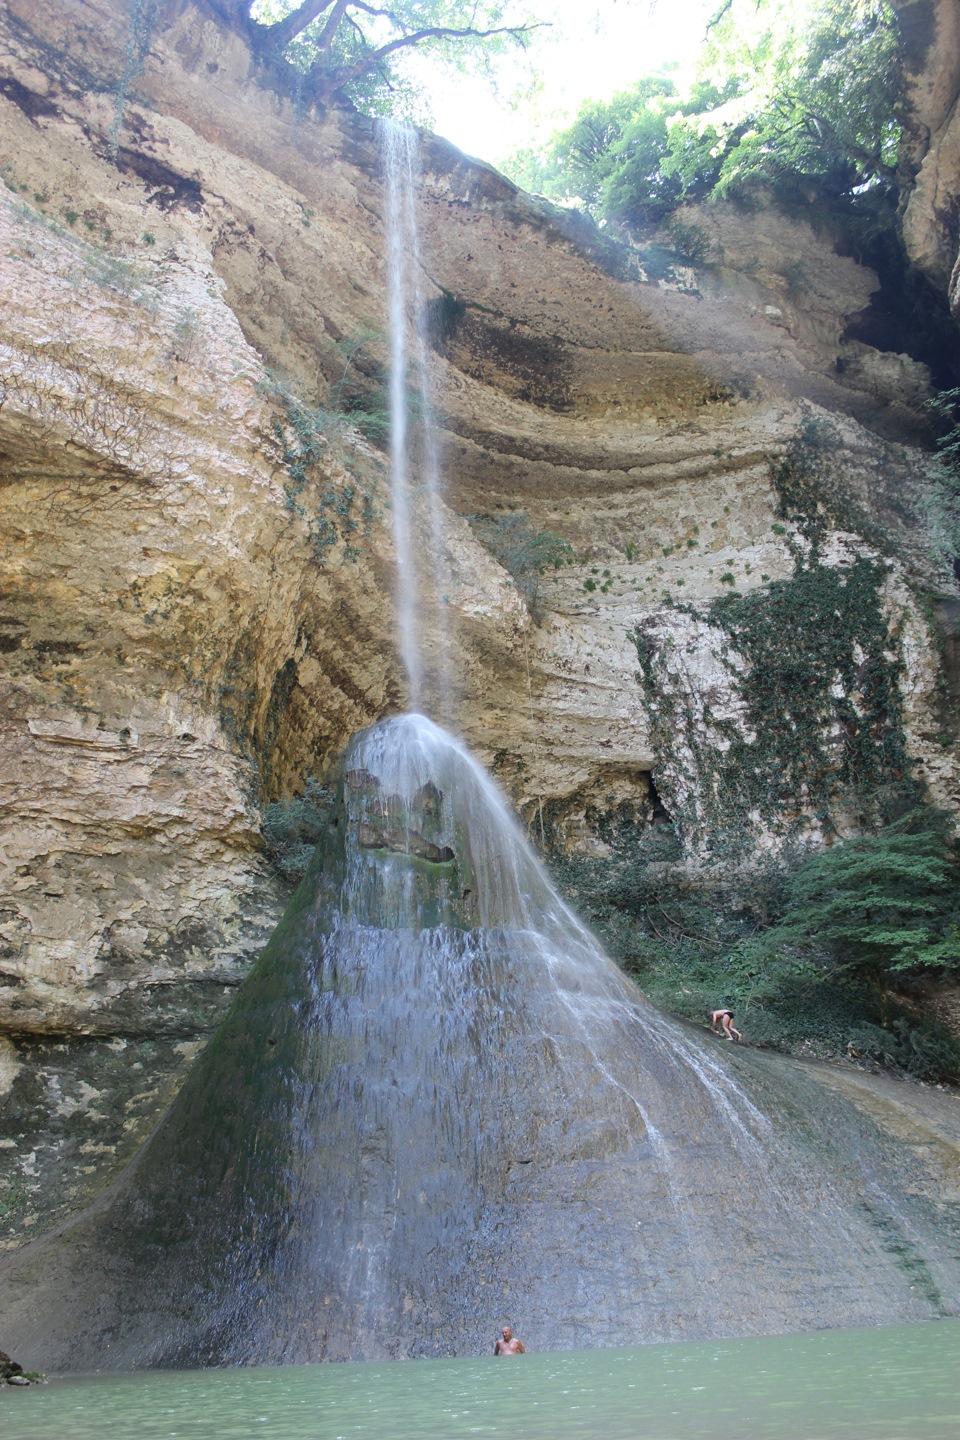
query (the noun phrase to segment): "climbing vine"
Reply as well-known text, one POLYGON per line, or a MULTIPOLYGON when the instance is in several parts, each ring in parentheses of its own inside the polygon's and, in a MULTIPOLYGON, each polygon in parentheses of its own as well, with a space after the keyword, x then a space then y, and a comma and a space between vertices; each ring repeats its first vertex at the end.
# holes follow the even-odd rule
POLYGON ((919 1016, 909 988, 916 973, 945 971, 958 965, 956 858, 948 826, 922 807, 907 755, 902 688, 905 665, 891 585, 896 539, 867 516, 839 461, 837 434, 828 422, 808 419, 769 466, 777 519, 772 527, 794 563, 789 577, 740 594, 732 571, 718 578, 732 589, 696 606, 665 597, 665 606, 634 629, 639 681, 657 760, 652 777, 682 846, 683 862, 676 860, 665 818, 649 826, 606 827, 606 856, 559 856, 553 863, 558 879, 624 967, 665 1007, 694 1021, 720 1002, 735 1005, 750 1041, 810 1054, 847 1055, 870 1067, 891 1066, 934 1081, 960 1074, 960 1050, 947 1029, 919 1016), (816 833, 834 843, 811 849, 816 833))
POLYGON ((856 498, 845 482, 838 463, 840 440, 834 425, 821 417, 808 416, 804 419, 780 456, 769 465, 770 480, 776 499, 776 514, 797 532, 783 531, 785 542, 797 564, 805 557, 814 566, 820 561, 823 543, 832 530, 845 530, 859 535, 881 553, 890 554, 895 548, 891 533, 876 521, 856 498))
POLYGON ((375 515, 372 493, 360 473, 352 464, 344 446, 345 416, 322 408, 309 408, 285 386, 274 384, 271 392, 281 412, 273 418, 273 431, 279 447, 281 460, 289 478, 285 488, 287 508, 306 523, 309 539, 320 563, 326 563, 333 549, 342 543, 342 560, 355 563, 362 554, 356 540, 368 538, 375 515), (351 478, 343 481, 326 477, 326 483, 317 483, 334 453, 351 478))
POLYGON ((782 536, 795 564, 792 576, 746 594, 724 593, 702 608, 671 601, 670 608, 694 622, 689 644, 698 650, 709 677, 697 686, 674 635, 662 636, 662 619, 642 623, 633 634, 640 664, 639 678, 661 759, 659 783, 687 845, 710 851, 748 846, 759 826, 783 834, 815 822, 829 830, 837 806, 866 808, 872 818, 880 818, 886 790, 911 791, 900 688, 904 660, 883 599, 891 563, 880 555, 862 555, 845 564, 824 564, 823 551, 828 534, 840 527, 865 532, 864 520, 834 470, 831 427, 808 420, 770 468, 782 536))
POLYGON ((892 637, 880 595, 888 569, 884 563, 863 556, 848 567, 827 567, 818 562, 798 567, 794 576, 750 595, 720 595, 710 606, 706 618, 725 633, 742 666, 726 646, 720 655, 744 704, 743 724, 718 723, 730 746, 720 758, 721 785, 727 799, 736 797, 774 825, 787 807, 809 809, 827 822, 832 798, 839 786, 866 797, 888 783, 902 781, 908 772, 899 681, 904 664, 892 637))
POLYGON ((130 0, 130 33, 126 50, 124 68, 114 97, 114 114, 107 137, 107 144, 110 155, 115 161, 119 150, 119 138, 126 102, 132 85, 144 71, 160 6, 161 0, 130 0))

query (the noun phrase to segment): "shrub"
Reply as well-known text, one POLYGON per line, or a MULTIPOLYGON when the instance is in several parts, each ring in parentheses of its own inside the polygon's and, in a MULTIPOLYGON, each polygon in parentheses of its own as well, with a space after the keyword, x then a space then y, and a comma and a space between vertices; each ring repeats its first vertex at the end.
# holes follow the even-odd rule
MULTIPOLYGON (((470 525, 475 535, 512 577, 518 591, 523 597, 535 622, 543 618, 539 602, 539 584, 541 576, 549 568, 558 569, 573 556, 572 546, 552 532, 536 531, 524 511, 506 515, 479 514, 470 517, 470 525)), ((596 582, 587 580, 584 587, 589 590, 596 590, 596 582)))
POLYGON ((908 993, 912 976, 960 967, 960 957, 949 949, 959 906, 955 855, 942 819, 934 812, 912 813, 876 835, 843 842, 788 869, 770 860, 747 873, 723 857, 692 880, 676 863, 681 849, 673 827, 661 821, 647 827, 613 820, 600 828, 614 853, 602 859, 556 855, 551 866, 557 884, 593 928, 610 953, 656 1003, 691 1022, 704 1023, 707 1010, 729 1003, 750 1044, 857 1060, 865 1065, 891 1067, 930 1081, 960 1078, 960 1045, 945 1027, 917 1014, 908 993), (876 973, 870 948, 864 953, 855 935, 831 943, 823 933, 851 899, 853 914, 844 932, 864 926, 868 948, 875 944, 870 916, 857 916, 870 887, 853 868, 872 856, 879 892, 911 921, 919 916, 934 937, 924 965, 915 935, 876 973), (932 900, 933 909, 916 909, 932 900))
POLYGON ((287 881, 298 884, 306 871, 316 845, 324 834, 334 797, 332 791, 313 778, 307 778, 302 795, 270 804, 264 811, 262 829, 266 852, 279 874, 287 881))
POLYGON ((942 971, 960 969, 960 872, 946 817, 941 812, 916 808, 876 834, 843 840, 804 861, 785 884, 786 907, 782 919, 762 938, 763 949, 793 952, 797 969, 809 964, 860 975, 882 990, 896 974, 926 970, 942 971))

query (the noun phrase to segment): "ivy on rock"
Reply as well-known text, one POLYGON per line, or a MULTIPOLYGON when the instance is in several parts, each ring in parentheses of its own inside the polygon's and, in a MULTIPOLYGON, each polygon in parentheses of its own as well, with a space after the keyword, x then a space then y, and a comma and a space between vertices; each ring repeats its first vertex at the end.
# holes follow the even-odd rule
MULTIPOLYGON (((745 852, 763 829, 783 835, 816 825, 829 833, 838 809, 865 811, 872 820, 882 819, 882 800, 887 791, 912 791, 904 730, 901 685, 904 668, 896 617, 891 617, 885 592, 892 562, 877 553, 860 554, 842 563, 825 563, 824 542, 837 525, 863 531, 857 506, 833 472, 830 437, 821 423, 807 421, 770 468, 782 536, 794 560, 794 574, 746 594, 724 593, 702 608, 670 601, 670 611, 693 622, 688 648, 698 650, 710 678, 697 683, 687 656, 679 654, 675 623, 665 627, 663 614, 640 623, 633 634, 640 662, 640 681, 658 752, 658 784, 689 848, 708 853, 730 846, 745 852)), ((869 537, 877 546, 885 540, 879 529, 869 537)))
POLYGON ((899 682, 904 666, 881 600, 887 564, 863 556, 849 566, 828 567, 818 561, 797 571, 791 578, 746 595, 721 595, 710 605, 706 618, 730 639, 721 655, 744 705, 742 725, 722 720, 719 728, 729 742, 719 769, 723 798, 734 813, 745 805, 775 827, 785 810, 809 809, 826 821, 838 787, 864 797, 906 777, 907 763, 899 682))

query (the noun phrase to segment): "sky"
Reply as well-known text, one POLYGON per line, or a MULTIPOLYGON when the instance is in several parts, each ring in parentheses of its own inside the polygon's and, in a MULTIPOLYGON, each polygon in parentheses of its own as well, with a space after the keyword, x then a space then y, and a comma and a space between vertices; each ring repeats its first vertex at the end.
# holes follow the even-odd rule
POLYGON ((527 60, 503 60, 499 71, 499 98, 484 79, 433 73, 428 81, 435 130, 472 156, 498 164, 517 147, 530 144, 569 122, 584 99, 604 99, 666 63, 680 62, 679 80, 689 77, 709 18, 718 8, 718 0, 613 0, 590 4, 589 0, 532 0, 531 8, 553 23, 534 41, 527 60), (528 92, 517 101, 512 98, 517 87, 528 92))

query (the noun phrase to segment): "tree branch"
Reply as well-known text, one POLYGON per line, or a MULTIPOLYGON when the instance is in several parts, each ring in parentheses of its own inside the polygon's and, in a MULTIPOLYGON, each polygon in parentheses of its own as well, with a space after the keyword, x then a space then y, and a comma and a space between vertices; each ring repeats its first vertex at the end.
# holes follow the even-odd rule
POLYGON ((706 34, 709 34, 710 30, 717 26, 732 7, 733 0, 725 0, 719 10, 708 20, 706 28, 706 34))
POLYGON ((351 4, 351 0, 335 0, 332 11, 325 24, 317 43, 317 48, 321 54, 326 54, 330 49, 345 12, 351 4))
POLYGON ((352 0, 351 8, 356 9, 371 16, 389 19, 398 29, 402 27, 402 23, 395 13, 390 10, 373 6, 364 2, 364 0, 352 0))
MULTIPOLYGON (((350 82, 375 69, 392 54, 402 49, 417 45, 428 39, 487 39, 498 35, 507 34, 524 43, 524 37, 534 30, 543 27, 542 23, 512 27, 508 26, 479 30, 474 28, 458 29, 443 27, 429 27, 398 38, 370 52, 352 65, 345 67, 331 75, 327 84, 319 88, 321 100, 331 95, 350 82)), ((345 8, 350 0, 337 0, 335 10, 345 8)), ((313 69, 318 78, 322 70, 322 64, 315 64, 313 69)), ((330 27, 335 16, 331 15, 324 32, 330 27)))
POLYGON ((363 31, 358 22, 353 16, 348 13, 345 17, 346 22, 356 33, 361 45, 366 43, 366 38, 363 31))
POLYGON ((282 48, 299 34, 321 14, 329 8, 333 0, 305 0, 299 7, 281 20, 269 26, 257 27, 264 42, 276 48, 282 48))

